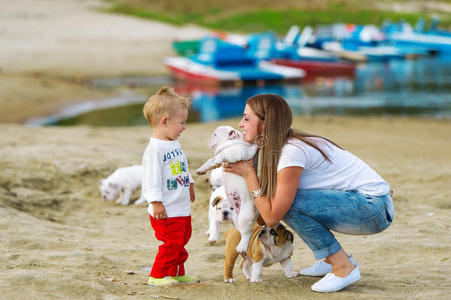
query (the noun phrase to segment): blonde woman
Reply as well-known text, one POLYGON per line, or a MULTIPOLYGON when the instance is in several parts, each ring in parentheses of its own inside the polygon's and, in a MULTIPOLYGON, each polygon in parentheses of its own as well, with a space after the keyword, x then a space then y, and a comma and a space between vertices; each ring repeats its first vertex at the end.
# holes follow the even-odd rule
POLYGON ((249 98, 245 107, 242 119, 239 124, 245 141, 259 145, 259 177, 251 161, 224 165, 224 172, 232 172, 244 177, 253 197, 262 221, 268 226, 273 226, 282 220, 295 230, 302 239, 312 250, 317 261, 312 267, 302 270, 300 275, 325 276, 311 287, 314 292, 336 292, 360 280, 360 272, 357 264, 346 254, 330 230, 346 234, 359 235, 375 234, 384 230, 391 224, 394 217, 394 208, 389 186, 376 172, 360 159, 328 139, 291 128, 292 112, 284 99, 278 95, 262 94, 249 98))

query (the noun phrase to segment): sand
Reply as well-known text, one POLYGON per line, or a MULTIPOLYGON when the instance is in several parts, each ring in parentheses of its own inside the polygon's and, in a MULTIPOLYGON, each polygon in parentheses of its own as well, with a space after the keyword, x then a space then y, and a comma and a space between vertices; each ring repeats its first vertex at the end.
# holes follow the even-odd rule
MULTIPOLYGON (((278 264, 264 270, 262 283, 250 284, 236 265, 235 271, 236 284, 223 284, 224 238, 222 234, 217 245, 208 246, 206 234, 209 189, 204 176, 195 176, 197 201, 192 205, 193 235, 187 247, 190 254, 186 267, 189 273, 200 278, 201 283, 158 288, 146 286, 147 276, 158 247, 148 220, 145 206, 118 206, 100 199, 97 182, 119 167, 138 163, 152 131, 146 127, 121 128, 57 127, 30 128, 17 123, 19 115, 25 118, 31 108, 62 106, 78 98, 66 98, 67 91, 77 94, 81 99, 94 94, 99 98, 110 95, 112 91, 95 91, 78 83, 69 69, 53 69, 52 55, 71 67, 73 57, 62 50, 52 50, 34 37, 32 28, 50 34, 66 23, 65 14, 73 13, 91 18, 91 27, 79 27, 68 32, 90 40, 90 34, 104 17, 112 21, 109 25, 123 22, 151 28, 168 25, 94 12, 87 7, 99 2, 67 0, 63 1, 0 1, 1 44, 6 43, 3 34, 8 34, 13 46, 20 48, 19 35, 28 37, 36 43, 36 50, 24 46, 22 56, 27 63, 8 64, 3 51, 14 58, 14 52, 1 47, 0 102, 0 284, 0 299, 146 299, 158 296, 183 299, 313 299, 326 297, 310 290, 317 278, 305 277, 286 279, 278 264), (22 102, 5 110, 6 104, 11 101, 9 90, 14 96, 23 95, 22 102), (14 22, 21 18, 36 22, 27 29, 14 22), (35 90, 48 92, 49 97, 32 98, 35 90), (40 55, 46 63, 32 61, 33 54, 40 55), (43 28, 42 16, 52 16, 43 28), (23 80, 28 84, 14 84, 23 80)), ((384 233, 368 236, 351 236, 336 234, 345 250, 352 253, 361 270, 362 280, 340 292, 326 296, 335 299, 363 298, 368 299, 448 299, 451 291, 451 224, 451 152, 451 121, 416 118, 296 117, 292 126, 329 137, 363 159, 380 173, 394 189, 396 214, 394 222, 384 233)), ((190 124, 179 140, 188 157, 191 173, 210 155, 207 145, 210 132, 220 124, 237 125, 237 118, 208 124, 190 124)), ((296 235, 293 266, 298 270, 314 263, 313 254, 296 235)), ((105 40, 123 43, 123 55, 136 55, 133 45, 123 30, 106 36, 105 40)), ((114 67, 105 67, 102 76, 114 76, 114 67)), ((118 64, 117 68, 129 73, 131 65, 118 64)), ((92 55, 99 57, 105 54, 99 45, 92 55)), ((113 48, 108 51, 110 56, 119 55, 113 48)), ((161 68, 161 62, 156 60, 154 67, 161 68)), ((85 65, 84 71, 88 73, 93 70, 85 65)))
MULTIPOLYGON (((0 289, 5 299, 55 298, 145 298, 151 295, 167 295, 184 299, 211 299, 213 295, 220 299, 229 299, 232 294, 241 299, 305 299, 322 297, 311 292, 309 287, 318 279, 307 277, 285 279, 280 266, 276 265, 264 270, 262 284, 249 284, 239 269, 235 268, 237 283, 223 284, 224 236, 216 246, 207 246, 207 218, 209 190, 204 176, 195 176, 197 199, 193 206, 193 236, 187 248, 190 254, 186 270, 202 279, 199 284, 161 288, 149 287, 145 285, 148 272, 141 269, 150 267, 158 246, 149 224, 145 206, 120 206, 100 200, 97 182, 118 167, 138 163, 151 131, 147 127, 113 129, 81 127, 67 128, 28 128, 18 125, 1 125, 0 181, 1 247, 4 251, 0 255, 0 289)), ((450 195, 451 176, 449 155, 451 147, 449 136, 450 122, 430 120, 383 118, 298 117, 294 126, 330 137, 372 165, 394 187, 396 214, 394 224, 382 233, 370 236, 355 236, 337 235, 346 251, 352 252, 360 267, 363 277, 360 282, 332 296, 336 298, 422 298, 445 299, 451 290, 450 275, 451 238, 450 233, 450 195)), ((191 124, 179 141, 188 155, 191 172, 210 154, 206 145, 211 131, 219 124, 237 124, 237 119, 207 124, 191 124)), ((296 237, 293 264, 297 270, 313 263, 313 256, 304 243, 296 237)))

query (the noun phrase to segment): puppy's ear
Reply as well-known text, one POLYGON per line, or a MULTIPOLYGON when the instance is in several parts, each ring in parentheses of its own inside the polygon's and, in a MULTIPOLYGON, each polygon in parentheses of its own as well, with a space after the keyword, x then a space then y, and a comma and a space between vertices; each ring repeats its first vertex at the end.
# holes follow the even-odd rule
POLYGON ((212 205, 213 207, 214 205, 214 207, 219 204, 222 199, 221 197, 217 197, 213 200, 212 205))
POLYGON ((238 135, 237 131, 233 130, 230 130, 228 134, 228 139, 234 139, 238 137, 238 135))
POLYGON ((113 188, 117 188, 117 184, 115 183, 110 182, 109 185, 109 186, 113 188))
POLYGON ((289 231, 287 231, 284 233, 284 237, 286 241, 289 241, 293 243, 294 242, 294 238, 293 234, 289 231))

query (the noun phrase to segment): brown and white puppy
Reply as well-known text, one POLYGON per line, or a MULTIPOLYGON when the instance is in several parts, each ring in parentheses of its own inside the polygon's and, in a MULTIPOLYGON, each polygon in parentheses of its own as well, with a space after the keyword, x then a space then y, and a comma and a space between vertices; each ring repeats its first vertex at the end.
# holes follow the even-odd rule
POLYGON ((208 241, 209 245, 213 245, 217 242, 219 238, 220 224, 232 221, 233 212, 234 208, 228 200, 226 195, 224 186, 220 186, 213 191, 210 197, 209 214, 209 230, 206 232, 209 236, 208 241))
MULTIPOLYGON (((253 282, 261 282, 262 267, 270 266, 279 261, 287 278, 293 278, 300 275, 294 271, 291 261, 291 256, 293 252, 294 235, 280 223, 271 228, 264 226, 254 226, 250 243, 247 251, 240 266, 246 278, 253 282)), ((226 230, 226 247, 224 271, 224 282, 234 282, 233 275, 233 268, 238 254, 235 248, 240 240, 241 236, 237 228, 226 230)))

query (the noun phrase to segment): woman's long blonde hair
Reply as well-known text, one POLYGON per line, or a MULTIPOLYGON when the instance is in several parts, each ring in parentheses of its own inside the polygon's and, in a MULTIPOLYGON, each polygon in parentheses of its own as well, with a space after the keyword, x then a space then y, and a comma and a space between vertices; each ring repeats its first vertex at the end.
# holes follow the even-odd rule
POLYGON ((264 122, 264 129, 261 135, 257 139, 257 143, 259 147, 259 160, 260 187, 262 194, 271 199, 275 192, 277 181, 277 168, 282 149, 289 139, 295 138, 312 147, 318 150, 326 160, 330 162, 329 158, 323 150, 318 146, 316 141, 310 138, 314 137, 323 139, 340 148, 337 144, 323 137, 291 128, 292 122, 292 113, 290 108, 285 100, 281 96, 272 94, 260 94, 247 99, 247 103, 260 120, 264 122))

